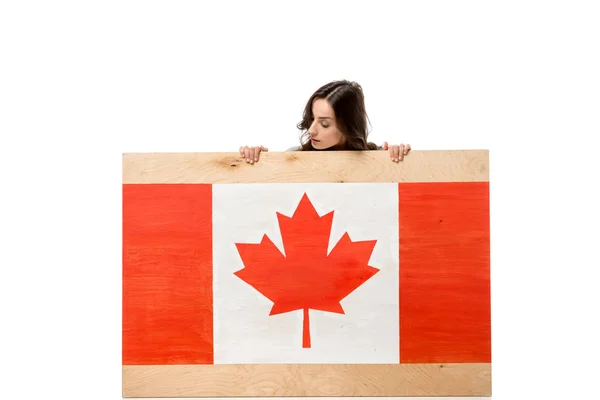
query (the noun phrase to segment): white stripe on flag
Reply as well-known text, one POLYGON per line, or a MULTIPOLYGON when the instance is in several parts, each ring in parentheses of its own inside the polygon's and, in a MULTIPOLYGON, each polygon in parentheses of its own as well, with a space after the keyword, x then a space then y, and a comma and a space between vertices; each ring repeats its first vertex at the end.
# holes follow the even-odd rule
POLYGON ((295 184, 275 183, 271 184, 214 184, 213 189, 213 248, 214 336, 215 364, 246 363, 399 363, 399 316, 398 273, 399 263, 398 222, 398 185, 394 183, 349 183, 295 184), (305 192, 320 216, 334 210, 329 252, 346 231, 352 241, 377 240, 368 265, 380 270, 340 302, 346 314, 309 310, 311 348, 302 348, 303 326, 303 310, 269 316, 273 303, 254 288, 235 275, 244 265, 236 247, 236 243, 259 243, 265 233, 283 254, 284 252, 276 212, 292 216, 305 192))

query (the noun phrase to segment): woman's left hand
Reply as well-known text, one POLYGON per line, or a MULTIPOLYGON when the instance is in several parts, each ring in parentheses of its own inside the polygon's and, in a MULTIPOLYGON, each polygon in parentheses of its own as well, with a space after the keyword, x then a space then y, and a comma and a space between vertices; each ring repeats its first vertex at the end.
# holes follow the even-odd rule
POLYGON ((393 162, 397 162, 402 161, 405 155, 407 155, 411 148, 410 144, 390 145, 385 141, 383 145, 383 150, 388 150, 390 154, 390 157, 393 162))

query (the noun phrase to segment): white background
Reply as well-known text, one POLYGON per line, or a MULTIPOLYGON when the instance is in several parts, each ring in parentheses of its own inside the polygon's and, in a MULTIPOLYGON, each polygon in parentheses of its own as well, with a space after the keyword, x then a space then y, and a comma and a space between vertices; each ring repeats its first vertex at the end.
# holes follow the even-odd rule
POLYGON ((398 185, 391 183, 299 183, 285 184, 213 185, 213 252, 214 334, 215 364, 276 363, 399 363, 399 256, 398 185), (276 212, 292 218, 304 193, 320 216, 333 212, 328 255, 346 232, 352 241, 377 240, 367 264, 379 270, 340 302, 345 314, 309 310, 311 349, 302 349, 303 310, 269 316, 273 303, 253 287, 233 274, 245 267, 236 247, 235 243, 259 243, 266 234, 282 255, 286 255, 282 237, 276 212))
POLYGON ((358 81, 364 86, 375 141, 409 142, 414 149, 491 149, 493 389, 494 399, 592 398, 597 395, 598 327, 598 192, 597 142, 600 131, 600 15, 596 1, 299 1, 22 1, 12 0, 0 3, 0 225, 2 241, 0 265, 2 396, 8 398, 115 399, 121 396, 121 213, 121 153, 133 151, 236 151, 241 144, 263 143, 278 151, 296 143, 295 127, 306 99, 321 84, 340 77, 358 81))

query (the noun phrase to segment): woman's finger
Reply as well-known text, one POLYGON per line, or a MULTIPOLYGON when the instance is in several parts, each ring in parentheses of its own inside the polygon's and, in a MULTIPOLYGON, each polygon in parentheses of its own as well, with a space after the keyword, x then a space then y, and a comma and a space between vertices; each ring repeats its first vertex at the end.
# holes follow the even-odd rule
POLYGON ((264 147, 265 146, 260 146, 258 150, 257 157, 256 156, 256 160, 257 162, 260 158, 260 155, 261 151, 267 151, 269 150, 264 147))

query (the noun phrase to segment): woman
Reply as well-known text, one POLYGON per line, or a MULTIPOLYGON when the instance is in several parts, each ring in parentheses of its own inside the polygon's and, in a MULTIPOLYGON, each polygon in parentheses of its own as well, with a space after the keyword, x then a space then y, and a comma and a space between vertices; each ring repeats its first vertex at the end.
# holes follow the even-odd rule
MULTIPOLYGON (((408 144, 393 145, 389 146, 386 141, 381 147, 368 141, 367 116, 362 88, 358 83, 343 80, 331 82, 319 88, 309 99, 305 107, 302 121, 296 125, 302 132, 300 146, 288 149, 288 151, 359 150, 388 150, 392 161, 396 162, 401 161, 411 148, 408 144)), ((240 155, 250 163, 258 162, 260 152, 269 150, 263 146, 241 146, 240 155)))

